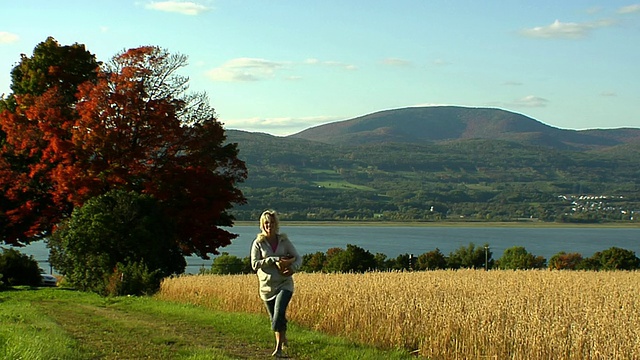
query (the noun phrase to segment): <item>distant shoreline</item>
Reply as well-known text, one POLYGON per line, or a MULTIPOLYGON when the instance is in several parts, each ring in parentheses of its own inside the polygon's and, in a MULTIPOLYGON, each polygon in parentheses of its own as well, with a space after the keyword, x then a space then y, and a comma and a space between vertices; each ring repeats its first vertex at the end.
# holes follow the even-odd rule
MULTIPOLYGON (((632 222, 619 223, 615 222, 607 223, 567 223, 522 221, 504 222, 485 222, 463 221, 416 222, 384 221, 291 221, 281 220, 281 226, 356 226, 399 227, 514 227, 521 228, 525 227, 548 228, 640 228, 640 223, 632 222)), ((257 221, 236 221, 233 226, 259 226, 257 221)))

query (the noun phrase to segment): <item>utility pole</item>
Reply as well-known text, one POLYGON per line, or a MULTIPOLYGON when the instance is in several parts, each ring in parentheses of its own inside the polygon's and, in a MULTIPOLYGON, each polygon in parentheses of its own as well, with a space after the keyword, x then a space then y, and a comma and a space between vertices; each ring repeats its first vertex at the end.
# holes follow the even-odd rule
POLYGON ((485 245, 484 247, 485 251, 485 271, 489 270, 488 269, 488 254, 489 246, 485 245))

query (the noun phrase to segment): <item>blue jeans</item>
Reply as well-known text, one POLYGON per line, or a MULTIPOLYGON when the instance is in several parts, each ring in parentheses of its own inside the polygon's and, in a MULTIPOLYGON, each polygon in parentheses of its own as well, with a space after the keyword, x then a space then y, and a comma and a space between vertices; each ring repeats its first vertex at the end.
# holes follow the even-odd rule
POLYGON ((270 317, 272 330, 276 332, 285 332, 287 328, 286 310, 290 301, 292 297, 292 292, 287 290, 280 290, 275 298, 265 302, 266 307, 270 317))

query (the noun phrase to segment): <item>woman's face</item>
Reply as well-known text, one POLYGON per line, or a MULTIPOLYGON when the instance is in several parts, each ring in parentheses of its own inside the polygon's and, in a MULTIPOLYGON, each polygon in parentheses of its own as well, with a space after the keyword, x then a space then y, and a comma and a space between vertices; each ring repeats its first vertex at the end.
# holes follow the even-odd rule
POLYGON ((265 219, 263 227, 266 234, 269 236, 274 234, 274 227, 275 229, 273 218, 272 216, 268 215, 265 219))

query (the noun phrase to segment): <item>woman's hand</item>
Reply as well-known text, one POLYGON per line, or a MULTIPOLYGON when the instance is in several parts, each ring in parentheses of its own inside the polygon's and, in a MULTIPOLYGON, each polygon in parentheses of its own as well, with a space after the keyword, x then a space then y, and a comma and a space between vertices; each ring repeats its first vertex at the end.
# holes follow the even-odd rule
POLYGON ((295 261, 295 257, 281 257, 278 262, 279 266, 282 267, 287 267, 291 265, 295 261))
POLYGON ((279 261, 276 264, 281 274, 285 276, 290 276, 294 273, 290 266, 295 261, 295 257, 281 257, 279 261))

